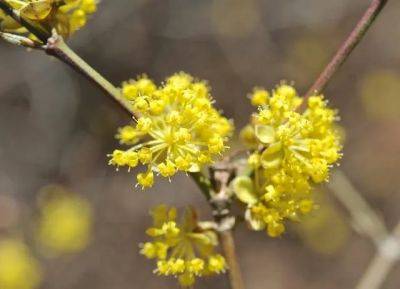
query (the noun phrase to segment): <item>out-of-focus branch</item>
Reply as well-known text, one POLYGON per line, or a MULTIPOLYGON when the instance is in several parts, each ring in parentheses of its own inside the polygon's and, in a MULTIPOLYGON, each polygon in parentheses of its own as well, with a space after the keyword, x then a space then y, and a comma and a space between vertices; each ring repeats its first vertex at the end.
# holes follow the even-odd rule
POLYGON ((378 247, 378 251, 364 273, 357 286, 356 285, 356 289, 377 289, 381 287, 394 266, 399 261, 400 257, 400 221, 391 234, 384 240, 381 243, 378 247))
POLYGON ((388 235, 387 230, 382 220, 375 212, 361 195, 355 188, 343 172, 339 170, 336 170, 332 172, 328 186, 337 198, 347 209, 350 213, 356 229, 373 240, 375 244, 379 244, 388 235))
POLYGON ((227 260, 229 268, 229 276, 231 285, 231 289, 244 289, 244 283, 240 267, 237 256, 237 252, 232 231, 233 230, 227 230, 219 233, 220 238, 223 251, 224 251, 224 255, 227 260))
POLYGON ((393 267, 400 260, 400 222, 390 234, 383 221, 368 204, 362 196, 354 187, 343 172, 337 170, 332 173, 331 181, 328 186, 332 191, 340 202, 348 209, 357 228, 361 233, 369 237, 375 244, 377 252, 358 283, 355 289, 377 289, 381 287, 393 267))
POLYGON ((360 19, 354 29, 340 47, 326 67, 313 84, 305 95, 306 98, 311 95, 320 93, 325 87, 329 81, 335 73, 348 57, 354 49, 359 43, 362 39, 368 30, 387 2, 389 0, 373 0, 362 17, 360 19))
POLYGON ((211 186, 209 178, 208 178, 201 172, 192 172, 194 173, 190 173, 190 175, 192 178, 192 179, 197 185, 206 199, 209 200, 210 200, 211 196, 210 194, 211 190, 211 186))

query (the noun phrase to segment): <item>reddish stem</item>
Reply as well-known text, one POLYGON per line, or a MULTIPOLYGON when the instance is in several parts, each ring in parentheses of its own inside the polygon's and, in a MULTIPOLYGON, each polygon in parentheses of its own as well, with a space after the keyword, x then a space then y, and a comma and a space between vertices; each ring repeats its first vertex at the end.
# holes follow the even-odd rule
POLYGON ((335 73, 344 62, 361 40, 364 36, 380 12, 388 1, 389 0, 373 0, 369 6, 364 14, 348 37, 343 43, 334 56, 305 95, 305 99, 311 95, 319 94, 326 86, 329 81, 335 73))

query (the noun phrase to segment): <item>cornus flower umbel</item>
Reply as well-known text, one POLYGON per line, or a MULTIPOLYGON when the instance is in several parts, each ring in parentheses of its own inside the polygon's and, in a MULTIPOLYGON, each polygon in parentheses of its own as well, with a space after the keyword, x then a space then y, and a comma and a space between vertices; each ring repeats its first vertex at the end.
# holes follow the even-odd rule
POLYGON ((218 245, 218 240, 215 232, 199 228, 196 214, 192 208, 187 208, 182 218, 181 222, 177 223, 177 212, 175 208, 169 208, 163 204, 150 211, 153 218, 153 227, 147 230, 147 234, 153 238, 153 242, 147 242, 141 245, 141 253, 148 258, 157 260, 157 268, 154 272, 159 275, 177 277, 179 282, 183 286, 190 286, 194 284, 196 277, 206 276, 225 272, 226 268, 226 263, 224 257, 214 252, 214 248, 218 245))
POLYGON ((154 180, 154 172, 164 177, 171 178, 177 171, 198 172, 202 166, 209 164, 227 148, 226 144, 227 138, 231 132, 232 126, 231 122, 220 114, 213 106, 213 101, 210 95, 209 88, 204 81, 197 81, 191 76, 182 72, 173 75, 165 80, 164 84, 157 88, 153 81, 144 76, 123 84, 122 91, 123 97, 131 102, 132 108, 139 116, 132 125, 128 125, 119 129, 117 136, 121 144, 132 146, 127 150, 114 150, 109 163, 118 167, 124 167, 133 168, 141 164, 147 167, 146 171, 137 175, 137 183, 144 188, 153 186, 154 180))
POLYGON ((279 236, 285 228, 283 223, 285 219, 297 219, 300 214, 305 214, 312 210, 314 205, 311 193, 311 184, 320 183, 327 180, 330 167, 341 157, 340 151, 339 136, 335 129, 336 111, 329 108, 322 96, 310 96, 307 101, 307 107, 304 112, 297 111, 302 102, 296 91, 292 86, 285 84, 280 84, 271 94, 262 89, 255 89, 251 96, 251 102, 260 109, 252 118, 252 123, 242 131, 242 137, 255 151, 248 157, 248 163, 252 170, 252 177, 244 176, 239 177, 232 183, 239 199, 248 205, 246 217, 253 229, 261 230, 265 228, 270 236, 279 236))
MULTIPOLYGON (((56 29, 57 33, 64 37, 68 37, 86 24, 88 16, 96 11, 97 7, 97 0, 6 0, 6 2, 19 12, 20 15, 34 24, 39 24, 45 28, 50 33, 52 29, 56 29)), ((12 18, 0 10, 0 24, 1 30, 19 34, 29 35, 28 30, 23 27, 12 18)), ((32 34, 30 37, 35 38, 32 34)))

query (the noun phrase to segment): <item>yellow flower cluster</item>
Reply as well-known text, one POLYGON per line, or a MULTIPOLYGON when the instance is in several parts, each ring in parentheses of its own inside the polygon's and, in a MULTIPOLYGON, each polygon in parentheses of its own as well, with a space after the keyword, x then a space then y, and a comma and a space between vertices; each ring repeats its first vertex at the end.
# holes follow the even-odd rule
POLYGON ((196 277, 206 276, 225 272, 226 268, 226 263, 224 257, 214 252, 214 248, 218 245, 218 240, 215 232, 199 228, 196 215, 192 208, 187 208, 181 222, 177 223, 177 213, 175 208, 169 208, 163 204, 150 211, 153 218, 153 227, 147 230, 147 234, 153 238, 154 241, 141 244, 141 253, 150 259, 157 259, 157 265, 156 274, 166 276, 173 276, 178 277, 179 283, 183 286, 190 286, 194 284, 196 277))
POLYGON ((41 270, 38 262, 33 257, 26 246, 21 241, 12 239, 8 239, 0 241, 0 289, 33 289, 37 287, 41 280, 41 270))
MULTIPOLYGON (((6 2, 19 12, 22 17, 33 22, 42 25, 49 33, 54 27, 61 36, 67 37, 71 35, 86 24, 88 16, 96 11, 97 7, 97 0, 6 0, 6 2)), ((0 26, 2 30, 19 34, 28 34, 28 31, 13 19, 0 10, 0 26)))
POLYGON ((56 186, 48 186, 41 190, 45 195, 41 201, 40 216, 37 231, 37 238, 39 242, 47 251, 54 255, 79 252, 87 246, 90 240, 92 221, 92 216, 90 204, 84 199, 71 193, 65 191, 62 187, 56 186))
POLYGON ((305 214, 312 210, 314 206, 313 200, 310 192, 312 183, 320 183, 327 180, 330 167, 341 157, 339 137, 334 127, 337 118, 336 111, 329 108, 322 96, 310 96, 307 101, 307 107, 304 112, 297 112, 302 102, 296 91, 291 85, 281 84, 271 94, 262 89, 255 89, 251 97, 252 104, 260 108, 258 113, 253 115, 251 125, 242 132, 242 136, 252 147, 255 151, 248 157, 248 162, 253 171, 252 178, 243 176, 236 179, 233 184, 237 197, 249 206, 245 216, 253 228, 259 230, 266 229, 268 234, 274 237, 280 235, 285 228, 283 223, 285 219, 297 219, 300 214, 305 214))
POLYGON ((153 81, 144 76, 123 84, 122 91, 123 97, 131 103, 133 109, 139 116, 132 125, 128 125, 119 129, 117 136, 121 144, 132 146, 127 150, 114 150, 109 163, 118 167, 126 166, 130 169, 135 167, 141 163, 147 167, 146 171, 137 175, 137 181, 143 188, 152 186, 154 182, 154 172, 164 177, 171 178, 177 171, 192 172, 198 172, 203 165, 211 163, 215 157, 219 155, 227 148, 226 144, 227 138, 232 130, 232 123, 220 114, 213 106, 213 101, 210 95, 209 88, 204 81, 197 81, 191 76, 182 72, 168 77, 162 86, 157 87, 153 81))

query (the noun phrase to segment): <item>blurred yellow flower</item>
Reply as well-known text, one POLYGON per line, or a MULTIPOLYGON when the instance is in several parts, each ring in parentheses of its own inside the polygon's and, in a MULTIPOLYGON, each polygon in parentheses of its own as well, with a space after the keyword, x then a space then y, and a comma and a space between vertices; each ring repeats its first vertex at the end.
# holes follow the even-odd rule
POLYGON ((92 213, 90 204, 84 199, 71 193, 65 191, 62 187, 51 186, 45 188, 44 191, 49 191, 49 194, 45 196, 41 203, 40 214, 37 231, 37 238, 40 244, 45 248, 50 250, 50 254, 60 255, 59 254, 79 252, 87 246, 90 240, 92 225, 92 213))
MULTIPOLYGON (((96 11, 97 7, 97 0, 37 0, 33 1, 29 0, 6 0, 6 2, 19 12, 21 16, 33 22, 42 25, 49 33, 54 27, 60 35, 67 37, 71 35, 86 24, 88 16, 96 11)), ((11 18, 0 11, 0 26, 2 30, 20 34, 28 34, 28 31, 11 18)))
POLYGON ((331 255, 337 252, 345 245, 350 233, 350 228, 343 215, 333 204, 332 200, 330 200, 325 196, 326 192, 319 192, 317 200, 318 204, 318 208, 311 213, 301 218, 301 222, 296 224, 295 228, 306 245, 318 253, 327 255, 331 255))
POLYGON ((192 208, 187 208, 180 223, 177 223, 177 213, 175 208, 169 208, 163 204, 151 210, 151 214, 153 218, 153 227, 147 230, 147 234, 153 238, 153 242, 147 242, 141 245, 141 253, 148 258, 157 260, 157 265, 156 274, 166 276, 173 276, 178 277, 179 283, 183 286, 190 286, 194 284, 196 277, 218 274, 225 272, 226 268, 226 263, 224 257, 214 252, 214 248, 218 245, 218 240, 214 231, 201 229, 198 225, 196 214, 192 208))
POLYGON ((197 81, 191 76, 182 72, 168 77, 162 86, 158 87, 146 76, 124 83, 122 89, 123 97, 131 103, 132 109, 140 116, 135 120, 135 124, 122 127, 118 131, 117 137, 121 144, 132 146, 127 150, 113 150, 109 164, 119 167, 125 166, 131 169, 141 164, 147 167, 146 171, 137 175, 137 183, 144 188, 152 186, 154 182, 154 172, 164 177, 169 178, 179 171, 190 172, 198 172, 202 166, 211 163, 227 148, 226 141, 232 130, 232 123, 220 114, 213 106, 213 100, 210 95, 209 88, 204 81, 197 81))
POLYGON ((253 169, 254 177, 240 176, 234 180, 233 187, 238 198, 249 206, 245 216, 253 229, 260 230, 265 229, 271 237, 279 236, 285 229, 283 221, 288 218, 297 220, 298 214, 305 214, 311 211, 314 205, 310 192, 312 183, 320 183, 327 180, 329 169, 341 156, 339 138, 335 128, 336 112, 328 107, 322 96, 311 96, 307 102, 307 109, 302 113, 296 111, 302 102, 293 86, 281 84, 270 94, 261 89, 256 89, 251 96, 252 103, 259 107, 258 113, 253 115, 251 127, 246 127, 246 133, 241 133, 247 143, 252 139, 254 151, 248 158, 248 165, 253 169))
POLYGON ((41 271, 39 263, 33 258, 28 249, 21 241, 12 239, 0 240, 0 289, 34 289, 41 283, 41 271))
POLYGON ((400 99, 399 95, 400 91, 400 73, 393 70, 381 70, 368 73, 362 79, 359 85, 360 94, 361 94, 362 103, 367 114, 372 117, 378 119, 387 120, 400 119, 400 99))

